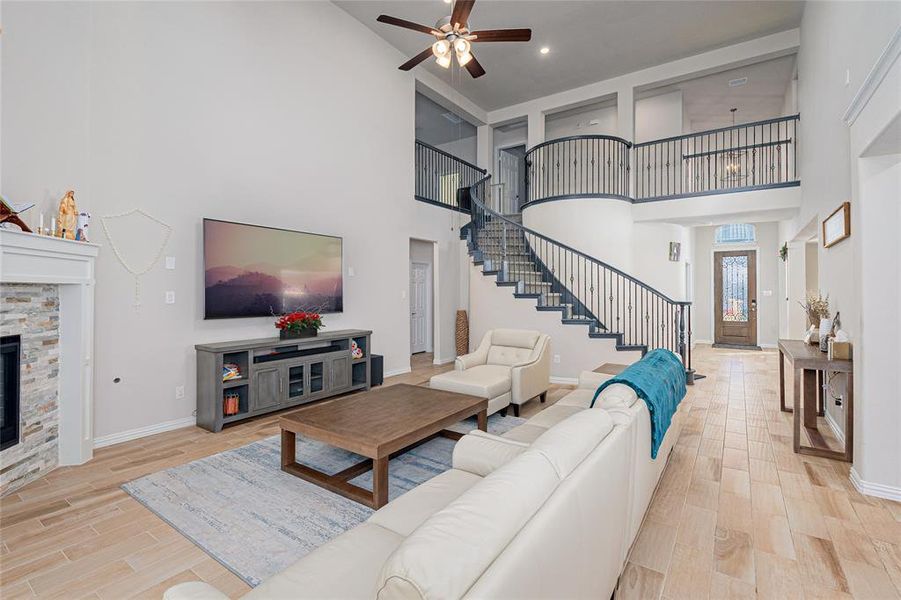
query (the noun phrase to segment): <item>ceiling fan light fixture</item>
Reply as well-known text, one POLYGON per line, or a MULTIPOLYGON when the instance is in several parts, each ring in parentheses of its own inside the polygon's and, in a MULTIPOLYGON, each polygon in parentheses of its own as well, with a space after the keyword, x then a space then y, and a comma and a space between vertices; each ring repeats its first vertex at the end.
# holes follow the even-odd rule
POLYGON ((454 49, 458 56, 462 54, 467 54, 470 52, 471 46, 470 42, 466 39, 462 37, 458 37, 453 41, 454 49))
POLYGON ((451 58, 451 53, 447 53, 436 57, 436 61, 438 65, 444 68, 449 68, 451 64, 452 59, 451 58))
POLYGON ((460 66, 464 66, 471 61, 473 57, 470 51, 462 54, 457 52, 457 59, 460 66))
POLYGON ((432 46, 432 51, 436 58, 440 58, 449 55, 451 48, 450 44, 447 40, 443 39, 435 42, 432 46))

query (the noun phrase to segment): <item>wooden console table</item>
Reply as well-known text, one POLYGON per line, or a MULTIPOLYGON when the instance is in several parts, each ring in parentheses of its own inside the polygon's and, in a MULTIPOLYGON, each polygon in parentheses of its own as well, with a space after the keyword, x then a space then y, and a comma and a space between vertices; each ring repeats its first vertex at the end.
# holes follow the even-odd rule
POLYGON ((852 462, 853 442, 853 362, 849 360, 828 360, 826 353, 821 352, 817 346, 813 346, 800 340, 779 340, 779 388, 780 410, 794 413, 793 444, 796 453, 835 459, 852 462), (829 372, 847 373, 846 399, 844 405, 844 430, 845 442, 843 451, 831 450, 819 431, 817 425, 817 418, 825 413, 825 400, 820 396, 821 383, 829 372), (793 383, 793 410, 785 405, 785 359, 791 363, 793 383), (801 444, 801 421, 811 442, 811 446, 801 444), (823 410, 818 406, 822 400, 823 410))

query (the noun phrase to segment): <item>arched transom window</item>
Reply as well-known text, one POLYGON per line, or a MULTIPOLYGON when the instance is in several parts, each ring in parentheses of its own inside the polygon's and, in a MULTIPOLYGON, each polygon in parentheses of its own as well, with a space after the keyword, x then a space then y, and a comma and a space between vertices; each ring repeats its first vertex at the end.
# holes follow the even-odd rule
POLYGON ((718 227, 715 232, 715 244, 726 244, 754 242, 756 239, 756 227, 752 224, 742 224, 728 224, 718 227))

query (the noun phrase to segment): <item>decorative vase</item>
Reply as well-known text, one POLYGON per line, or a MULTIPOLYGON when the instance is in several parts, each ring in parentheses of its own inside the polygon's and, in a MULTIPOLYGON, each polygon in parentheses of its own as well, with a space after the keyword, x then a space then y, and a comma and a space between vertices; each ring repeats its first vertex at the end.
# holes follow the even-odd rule
POLYGON ((833 327, 833 319, 821 319, 819 329, 820 333, 819 340, 819 348, 823 353, 828 352, 828 342, 831 336, 833 327))
POLYGON ((456 356, 462 356, 469 353, 469 333, 468 316, 466 310, 459 310, 456 312, 455 333, 456 356))
POLYGON ((295 330, 281 329, 279 336, 281 340, 285 340, 294 339, 315 337, 319 334, 317 329, 305 329, 295 330))

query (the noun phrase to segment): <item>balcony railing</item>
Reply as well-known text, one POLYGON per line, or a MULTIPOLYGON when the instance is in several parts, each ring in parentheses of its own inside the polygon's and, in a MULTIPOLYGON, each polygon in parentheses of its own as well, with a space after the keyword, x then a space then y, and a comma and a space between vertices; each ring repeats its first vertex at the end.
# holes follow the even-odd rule
POLYGON ((629 199, 630 143, 620 138, 602 135, 569 137, 545 142, 532 148, 526 153, 527 183, 526 203, 571 198, 604 196, 629 199))
MULTIPOLYGON (((801 184, 797 164, 799 114, 632 145, 621 138, 602 135, 577 136, 548 141, 531 148, 525 155, 525 203, 514 197, 503 184, 489 185, 482 200, 490 209, 504 215, 516 214, 527 204, 572 198, 595 197, 616 198, 633 202, 645 202, 713 194, 793 186, 801 184)), ((416 199, 468 212, 468 195, 460 191, 473 185, 484 177, 486 171, 418 140, 416 146, 416 199)))
POLYGON ((643 143, 634 145, 635 183, 635 202, 797 185, 799 181, 797 166, 798 123, 799 114, 643 143))
POLYGON ((486 171, 453 155, 416 139, 415 146, 415 182, 414 197, 418 200, 439 205, 468 213, 469 188, 485 177, 486 171))

